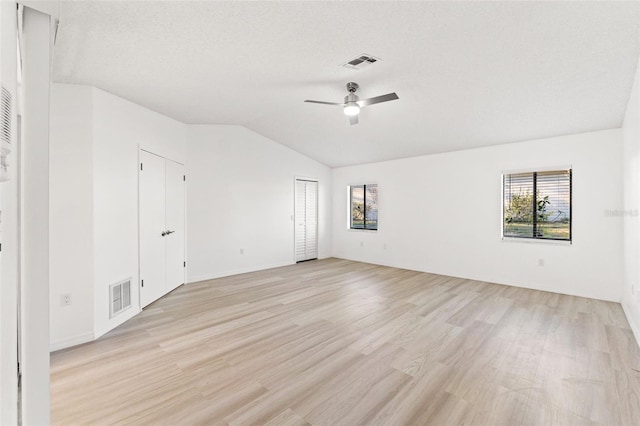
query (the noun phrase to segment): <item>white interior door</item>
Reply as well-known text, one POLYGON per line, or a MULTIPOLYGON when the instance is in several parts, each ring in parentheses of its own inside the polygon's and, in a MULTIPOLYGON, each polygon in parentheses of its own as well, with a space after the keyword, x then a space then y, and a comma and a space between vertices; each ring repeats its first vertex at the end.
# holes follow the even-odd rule
POLYGON ((184 242, 185 238, 184 229, 185 220, 184 201, 184 166, 170 160, 166 160, 166 205, 165 209, 166 213, 166 228, 169 233, 165 238, 166 244, 166 263, 167 293, 185 282, 184 275, 184 242))
POLYGON ((139 173, 139 178, 140 240, 140 302, 141 308, 146 306, 166 293, 166 249, 165 238, 162 234, 166 231, 165 222, 165 159, 144 151, 140 151, 141 169, 139 173))
POLYGON ((295 260, 298 262, 317 258, 317 211, 318 183, 314 181, 300 180, 296 180, 295 195, 295 260))

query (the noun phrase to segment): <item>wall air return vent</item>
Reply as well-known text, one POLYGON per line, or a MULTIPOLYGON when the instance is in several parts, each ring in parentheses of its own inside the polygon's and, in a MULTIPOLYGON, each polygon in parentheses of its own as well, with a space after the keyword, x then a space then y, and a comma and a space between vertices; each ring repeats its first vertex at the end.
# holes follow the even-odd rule
POLYGON ((11 151, 12 133, 12 122, 14 113, 13 108, 13 97, 10 91, 2 85, 0 85, 0 182, 7 182, 10 178, 7 157, 11 151))
POLYGON ((131 306, 131 278, 109 286, 110 299, 110 319, 127 309, 131 306))
POLYGON ((0 90, 0 141, 6 143, 11 144, 12 128, 12 95, 5 87, 1 87, 0 90))
POLYGON ((379 61, 380 59, 368 54, 363 54, 341 65, 344 67, 356 70, 359 70, 369 66, 379 61))

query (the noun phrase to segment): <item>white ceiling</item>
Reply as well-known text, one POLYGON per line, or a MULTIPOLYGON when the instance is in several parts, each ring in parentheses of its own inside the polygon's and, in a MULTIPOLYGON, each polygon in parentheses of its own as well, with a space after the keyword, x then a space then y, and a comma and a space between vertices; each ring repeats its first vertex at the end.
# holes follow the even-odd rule
POLYGON ((62 2, 54 63, 54 81, 95 86, 186 123, 240 124, 328 165, 341 166, 617 127, 621 125, 639 55, 640 3, 636 2, 464 2, 85 2, 62 2), (368 107, 360 113, 360 125, 351 126, 339 107, 302 103, 306 99, 342 102, 347 81, 359 82, 361 99, 395 91, 401 99, 368 107), (383 60, 358 72, 338 66, 365 52, 383 60))

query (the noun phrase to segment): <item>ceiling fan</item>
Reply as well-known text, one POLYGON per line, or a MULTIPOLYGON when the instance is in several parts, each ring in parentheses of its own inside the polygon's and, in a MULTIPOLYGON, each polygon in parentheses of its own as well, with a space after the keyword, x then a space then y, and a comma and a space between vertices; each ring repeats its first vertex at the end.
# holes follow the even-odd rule
POLYGON ((358 124, 358 114, 363 107, 375 104, 400 99, 395 92, 366 99, 360 100, 358 96, 355 93, 360 86, 354 82, 349 82, 346 86, 349 93, 344 99, 343 103, 326 102, 322 101, 306 100, 303 102, 331 105, 342 106, 345 115, 349 116, 350 124, 353 125, 358 124))

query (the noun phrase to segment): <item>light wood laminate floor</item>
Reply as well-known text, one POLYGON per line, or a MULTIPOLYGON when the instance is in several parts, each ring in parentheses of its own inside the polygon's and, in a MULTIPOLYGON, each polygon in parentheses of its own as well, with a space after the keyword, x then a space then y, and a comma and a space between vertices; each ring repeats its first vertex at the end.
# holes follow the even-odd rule
POLYGON ((381 425, 550 425, 640 425, 640 352, 619 304, 335 259, 327 259, 183 286, 149 306, 141 314, 95 342, 51 354, 52 421, 57 424, 84 424, 381 425))

